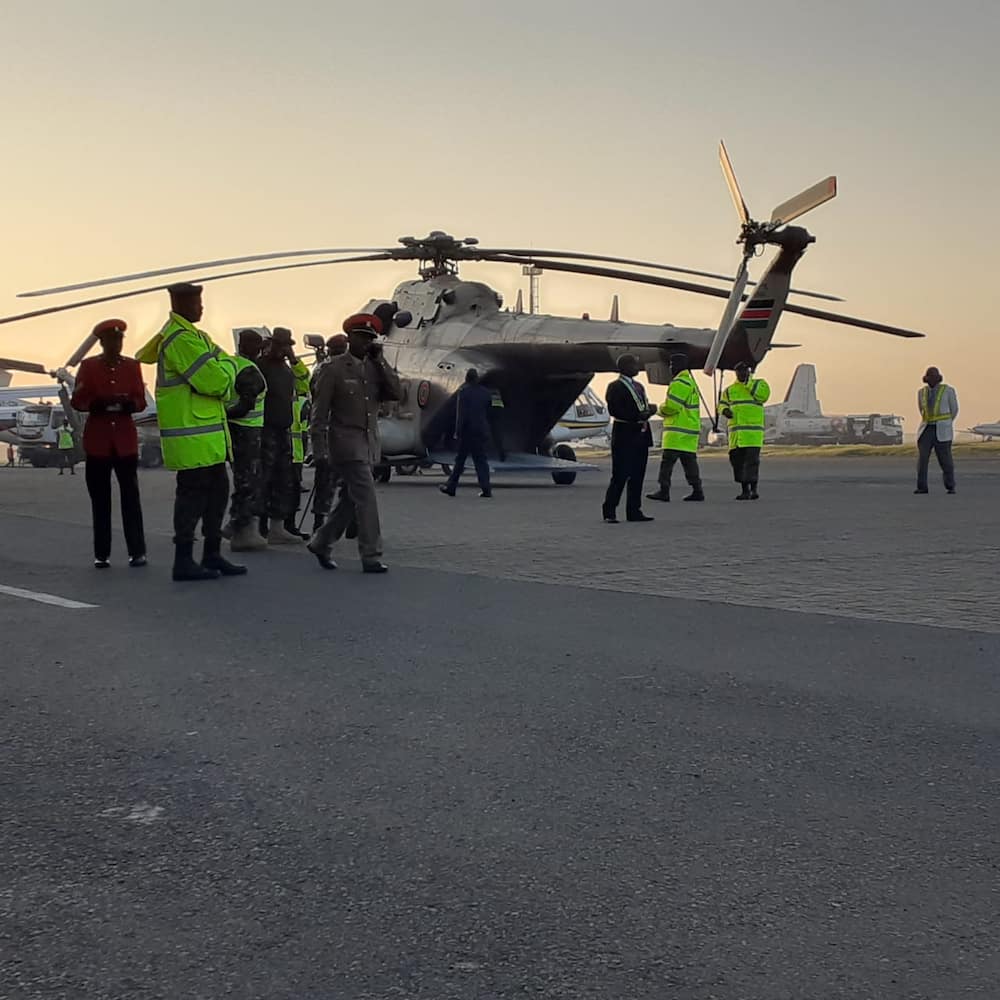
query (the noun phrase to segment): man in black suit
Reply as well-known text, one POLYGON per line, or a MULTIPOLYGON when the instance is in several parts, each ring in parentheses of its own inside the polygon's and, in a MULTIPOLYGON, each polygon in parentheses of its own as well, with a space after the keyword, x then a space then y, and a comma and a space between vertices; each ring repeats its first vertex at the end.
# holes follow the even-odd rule
POLYGON ((618 523, 616 509, 627 483, 626 508, 626 519, 631 522, 648 522, 654 520, 641 512, 642 489, 652 438, 648 420, 656 411, 656 407, 648 403, 644 387, 635 378, 640 370, 639 360, 633 355, 625 354, 618 359, 619 379, 609 385, 606 398, 610 415, 614 420, 611 439, 612 474, 603 505, 603 518, 606 523, 618 523))

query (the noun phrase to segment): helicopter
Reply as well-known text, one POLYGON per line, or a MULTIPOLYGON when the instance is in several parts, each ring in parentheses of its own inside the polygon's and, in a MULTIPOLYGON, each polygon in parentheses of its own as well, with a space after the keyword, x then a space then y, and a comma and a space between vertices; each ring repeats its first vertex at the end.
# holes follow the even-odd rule
MULTIPOLYGON (((719 143, 720 164, 741 224, 736 244, 743 249, 736 277, 635 259, 569 251, 481 247, 475 237, 458 238, 437 229, 424 238, 401 236, 397 246, 286 251, 199 262, 26 292, 21 296, 42 296, 242 264, 304 258, 293 263, 272 264, 189 279, 198 283, 300 268, 365 262, 412 260, 418 264, 418 276, 397 286, 389 299, 372 299, 360 309, 381 316, 385 355, 401 376, 403 399, 385 405, 379 417, 383 453, 382 480, 392 465, 451 465, 456 457, 453 437, 455 397, 468 369, 477 368, 482 382, 500 396, 503 406, 497 447, 490 464, 494 472, 546 472, 559 484, 569 485, 584 468, 569 445, 552 441, 552 430, 597 372, 613 372, 622 353, 636 354, 651 384, 668 384, 670 355, 681 352, 716 381, 716 405, 721 386, 720 373, 745 360, 757 365, 772 346, 779 317, 786 312, 902 337, 923 337, 923 333, 788 302, 789 294, 839 301, 836 296, 792 289, 791 272, 815 238, 803 228, 788 224, 837 195, 836 177, 828 177, 775 207, 768 222, 753 219, 739 187, 726 147, 719 143), (462 279, 459 266, 478 262, 503 262, 536 269, 596 276, 686 291, 727 300, 717 329, 704 329, 620 322, 615 313, 605 322, 504 309, 502 296, 485 283, 462 279), (757 283, 750 280, 749 263, 771 247, 778 251, 757 283), (694 276, 727 283, 729 288, 693 282, 694 276)), ((0 318, 2 324, 166 289, 160 284, 0 318)))

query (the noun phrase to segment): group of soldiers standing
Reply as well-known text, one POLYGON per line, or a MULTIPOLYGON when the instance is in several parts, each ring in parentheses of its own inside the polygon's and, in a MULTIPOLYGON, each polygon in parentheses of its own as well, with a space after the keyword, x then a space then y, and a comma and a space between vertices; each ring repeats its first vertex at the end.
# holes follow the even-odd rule
POLYGON ((314 522, 308 548, 326 570, 337 568, 331 557, 332 546, 343 534, 356 534, 364 572, 384 574, 380 525, 372 469, 379 456, 377 411, 382 401, 400 398, 400 379, 385 361, 378 340, 383 324, 378 315, 357 314, 344 321, 344 334, 329 339, 324 363, 313 374, 295 354, 291 330, 277 326, 268 338, 253 328, 239 331, 236 355, 228 355, 197 325, 203 313, 202 286, 182 282, 169 287, 172 311, 160 332, 136 354, 141 363, 156 365, 157 414, 164 465, 178 474, 174 510, 174 580, 191 581, 246 574, 246 567, 227 560, 221 553, 221 538, 229 537, 231 551, 255 551, 273 545, 301 544, 304 538, 295 524, 301 500, 306 428, 310 435, 316 470, 314 522), (200 562, 194 558, 195 533, 200 522, 205 545, 200 562), (232 462, 233 484, 228 523, 223 524, 230 495, 227 466, 232 462))

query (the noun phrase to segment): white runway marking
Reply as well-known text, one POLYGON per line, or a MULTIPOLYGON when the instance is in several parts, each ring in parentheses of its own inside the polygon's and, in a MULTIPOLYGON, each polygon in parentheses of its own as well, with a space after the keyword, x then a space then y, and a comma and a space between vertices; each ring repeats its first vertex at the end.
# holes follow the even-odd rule
POLYGON ((96 605, 75 601, 55 595, 2 585, 0 585, 0 594, 5 594, 46 604, 72 609, 89 609, 99 607, 96 605))

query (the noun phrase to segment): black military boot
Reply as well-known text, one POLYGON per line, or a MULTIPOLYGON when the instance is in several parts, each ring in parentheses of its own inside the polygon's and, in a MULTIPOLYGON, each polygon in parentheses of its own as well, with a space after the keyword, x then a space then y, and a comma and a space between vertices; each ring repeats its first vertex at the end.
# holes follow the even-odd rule
POLYGON ((217 571, 196 563, 193 558, 193 542, 175 543, 175 558, 171 577, 175 581, 195 581, 217 579, 221 573, 217 571))
POLYGON ((748 482, 741 483, 742 491, 735 499, 739 501, 745 501, 751 499, 750 483, 748 482))
POLYGON ((222 576, 230 576, 245 575, 247 571, 247 566, 231 563, 221 555, 221 536, 213 539, 205 539, 203 552, 202 567, 207 570, 222 576))
POLYGON ((757 487, 758 483, 754 481, 750 483, 750 499, 755 500, 759 499, 759 495, 757 487))

